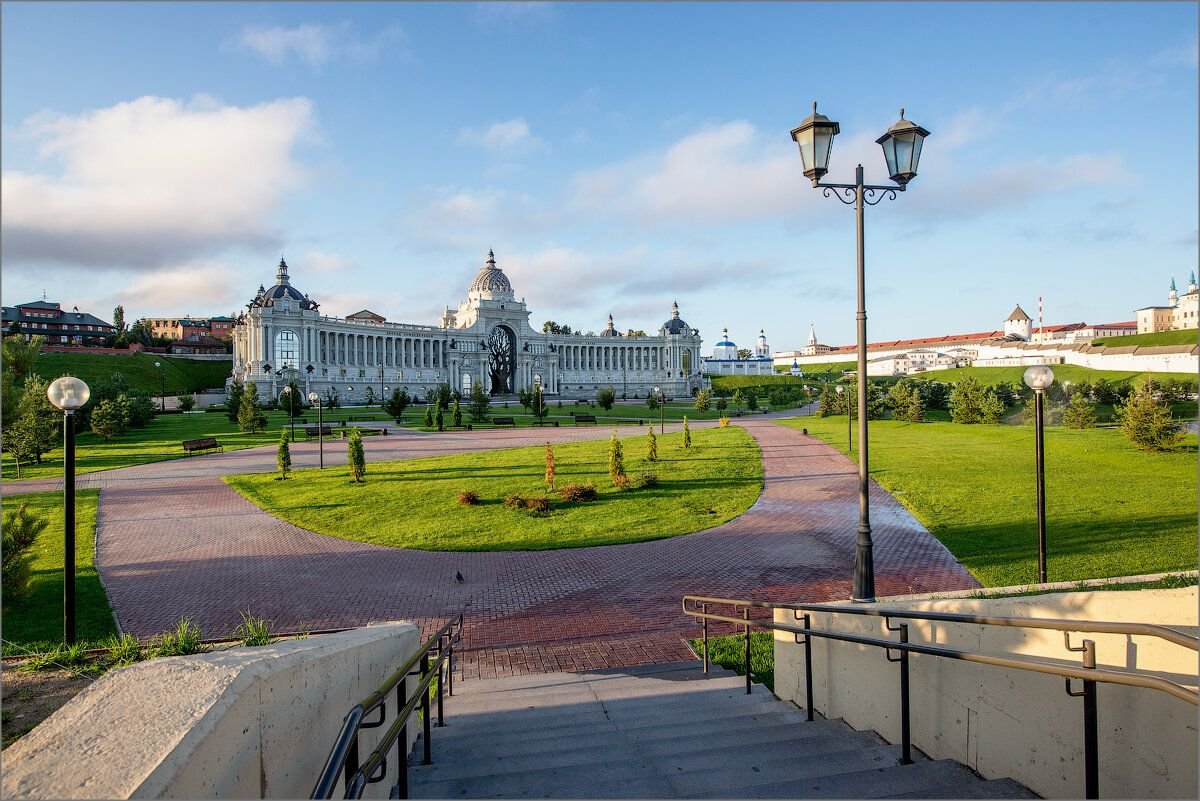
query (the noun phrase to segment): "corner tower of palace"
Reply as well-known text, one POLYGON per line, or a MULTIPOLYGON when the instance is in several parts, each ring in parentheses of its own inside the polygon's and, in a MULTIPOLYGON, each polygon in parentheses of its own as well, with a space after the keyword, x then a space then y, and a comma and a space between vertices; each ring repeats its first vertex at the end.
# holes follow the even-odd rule
POLYGON ((345 319, 321 315, 317 303, 291 285, 286 263, 281 259, 274 288, 261 287, 235 325, 232 381, 254 381, 262 393, 275 397, 292 380, 306 392, 314 391, 343 403, 362 402, 369 386, 377 397, 399 387, 421 397, 443 382, 467 395, 476 381, 491 395, 506 395, 540 384, 547 395, 569 398, 592 398, 599 388, 611 387, 625 397, 644 397, 657 385, 672 397, 687 397, 702 388, 700 333, 680 319, 677 305, 655 336, 621 336, 610 319, 603 335, 550 334, 532 329, 525 301, 517 299, 509 280, 490 253, 471 283, 465 300, 454 309, 447 307, 438 326, 395 323, 363 311, 345 319))

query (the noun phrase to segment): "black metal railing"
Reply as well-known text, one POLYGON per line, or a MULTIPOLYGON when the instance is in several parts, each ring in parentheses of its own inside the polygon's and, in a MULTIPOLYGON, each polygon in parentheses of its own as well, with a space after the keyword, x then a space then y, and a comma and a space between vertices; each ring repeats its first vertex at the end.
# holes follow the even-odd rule
POLYGON ((1070 646, 1070 633, 1108 633, 1157 637, 1192 650, 1200 650, 1200 640, 1169 627, 1150 624, 1058 619, 1036 619, 821 604, 790 604, 684 595, 682 612, 703 622, 703 670, 708 671, 709 620, 741 626, 745 640, 746 693, 751 693, 750 662, 750 628, 790 632, 805 651, 806 719, 813 720, 813 706, 811 636, 883 648, 888 661, 900 663, 901 727, 901 764, 911 763, 909 683, 909 653, 915 653, 1064 677, 1068 696, 1084 698, 1085 799, 1099 798, 1097 710, 1096 687, 1098 682, 1160 690, 1195 705, 1200 705, 1198 690, 1160 677, 1121 670, 1096 667, 1095 641, 1086 639, 1077 647, 1070 646), (909 642, 907 622, 892 626, 892 619, 903 619, 1055 630, 1063 632, 1066 650, 1083 654, 1079 668, 1040 658, 991 655, 941 646, 909 642), (882 617, 886 630, 899 632, 899 641, 811 628, 811 615, 816 612, 882 617), (750 608, 791 610, 800 625, 754 620, 749 617, 750 608), (742 608, 741 618, 710 613, 710 604, 742 608), (1072 690, 1071 679, 1082 680, 1082 690, 1072 690), (688 608, 689 601, 700 608, 688 608))
POLYGON ((453 695, 453 647, 462 637, 464 614, 460 613, 442 626, 398 669, 374 692, 349 711, 311 796, 315 799, 331 799, 340 775, 344 779, 344 798, 361 798, 366 785, 382 781, 386 777, 388 757, 394 746, 397 752, 397 781, 390 797, 405 799, 408 793, 408 755, 407 751, 409 719, 420 706, 423 725, 423 764, 431 764, 431 686, 436 678, 437 727, 443 726, 443 694, 453 695), (382 727, 387 721, 387 699, 394 690, 397 711, 390 726, 364 761, 360 762, 359 737, 361 730, 382 727), (417 676, 416 688, 409 693, 408 676, 417 676), (368 721, 366 717, 377 712, 378 718, 368 721))

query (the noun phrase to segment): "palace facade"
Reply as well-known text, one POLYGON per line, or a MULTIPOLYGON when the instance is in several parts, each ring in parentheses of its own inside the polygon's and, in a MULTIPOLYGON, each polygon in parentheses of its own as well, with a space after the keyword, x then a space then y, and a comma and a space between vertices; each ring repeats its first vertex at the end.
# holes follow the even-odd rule
POLYGON ((234 327, 233 381, 254 381, 261 395, 276 396, 293 379, 304 389, 351 404, 365 401, 368 385, 377 398, 401 387, 419 398, 443 382, 467 395, 476 381, 492 396, 511 396, 523 387, 541 385, 546 395, 574 399, 593 398, 599 388, 612 387, 620 397, 645 397, 658 386, 667 397, 689 397, 702 387, 700 333, 680 318, 677 303, 655 336, 624 336, 617 331, 610 315, 607 328, 598 335, 544 333, 531 328, 525 301, 516 299, 511 285, 489 250, 487 261, 472 281, 465 300, 455 309, 447 308, 438 326, 393 323, 365 310, 343 319, 322 314, 318 303, 291 285, 286 262, 280 259, 274 287, 261 286, 234 327))

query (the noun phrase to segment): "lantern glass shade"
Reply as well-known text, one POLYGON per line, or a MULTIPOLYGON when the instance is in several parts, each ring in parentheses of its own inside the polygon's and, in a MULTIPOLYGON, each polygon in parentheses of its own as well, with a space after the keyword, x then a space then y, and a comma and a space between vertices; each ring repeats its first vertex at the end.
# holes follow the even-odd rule
POLYGON ((308 399, 311 404, 317 404, 319 400, 319 395, 315 391, 308 393, 308 399))
POLYGON ((816 112, 816 102, 813 103, 813 113, 791 132, 792 137, 799 147, 804 175, 812 180, 816 184, 827 172, 833 137, 839 133, 840 127, 837 123, 816 112))
POLYGON ((840 385, 836 387, 836 392, 841 395, 844 391, 844 387, 840 385))
POLYGON ((1037 365, 1029 367, 1024 373, 1023 378, 1025 384, 1032 389, 1038 391, 1042 391, 1050 387, 1054 379, 1053 371, 1048 367, 1044 365, 1037 365))
POLYGON ((90 397, 90 389, 87 384, 77 377, 66 376, 57 379, 51 383, 47 389, 47 396, 50 402, 57 408, 65 412, 71 412, 80 408, 86 404, 90 397))
POLYGON ((901 108, 901 119, 889 128, 886 134, 876 141, 882 147, 890 178, 903 187, 916 176, 924 138, 929 135, 929 131, 905 119, 901 108))

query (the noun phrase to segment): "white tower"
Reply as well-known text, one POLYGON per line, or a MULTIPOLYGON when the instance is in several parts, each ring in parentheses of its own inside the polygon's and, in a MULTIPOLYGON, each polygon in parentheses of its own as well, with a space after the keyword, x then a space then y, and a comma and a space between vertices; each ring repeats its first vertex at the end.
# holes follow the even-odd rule
POLYGON ((770 358, 769 348, 764 331, 760 328, 760 334, 756 342, 755 357, 758 358, 770 358))
POLYGON ((1172 275, 1168 297, 1168 304, 1173 307, 1178 304, 1178 294, 1174 277, 1172 275))
POLYGON ((1017 305, 1015 309, 1004 322, 1004 330, 1006 337, 1011 335, 1019 337, 1024 340, 1029 341, 1032 335, 1032 322, 1030 317, 1017 305))

